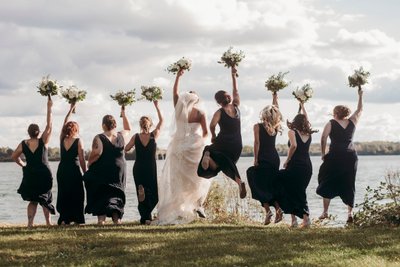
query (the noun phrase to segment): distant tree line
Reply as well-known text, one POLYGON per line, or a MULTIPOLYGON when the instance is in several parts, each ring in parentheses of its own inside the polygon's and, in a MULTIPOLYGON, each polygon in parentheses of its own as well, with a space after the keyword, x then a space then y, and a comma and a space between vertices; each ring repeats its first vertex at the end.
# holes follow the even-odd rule
MULTIPOLYGON (((361 155, 400 155, 400 142, 373 141, 371 142, 355 142, 354 144, 358 154, 361 155)), ((0 162, 8 162, 12 161, 11 156, 13 152, 13 149, 6 147, 0 147, 0 162)), ((52 147, 48 149, 49 155, 49 160, 54 161, 60 160, 60 151, 58 147, 52 147)), ((310 147, 310 155, 315 156, 321 153, 320 145, 316 143, 312 143, 310 147)), ((253 150, 253 146, 244 146, 242 152, 242 157, 250 157, 254 156, 253 150)), ((279 155, 283 156, 287 155, 288 146, 284 144, 277 144, 276 147, 279 155)), ((164 149, 157 149, 156 155, 158 159, 165 159, 166 150, 164 149)), ((135 151, 130 151, 132 152, 126 153, 126 160, 136 160, 136 155, 135 151)), ((90 151, 85 152, 87 158, 88 154, 89 156, 90 151)))

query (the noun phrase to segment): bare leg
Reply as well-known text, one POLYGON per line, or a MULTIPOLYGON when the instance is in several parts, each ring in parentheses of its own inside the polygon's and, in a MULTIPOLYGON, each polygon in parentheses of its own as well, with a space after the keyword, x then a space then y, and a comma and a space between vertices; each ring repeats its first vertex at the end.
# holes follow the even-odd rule
POLYGON ((242 199, 246 197, 247 193, 245 183, 240 179, 242 178, 236 177, 235 176, 235 181, 238 185, 239 186, 240 198, 242 198, 242 199))
POLYGON ((268 203, 264 203, 263 205, 265 209, 266 213, 266 217, 265 220, 264 225, 266 225, 270 224, 272 215, 272 211, 271 213, 270 207, 268 203))
POLYGON ((52 225, 51 220, 50 212, 47 208, 43 207, 42 207, 47 226, 51 226, 52 225))
POLYGON ((275 220, 274 223, 278 223, 278 222, 282 221, 283 217, 283 212, 278 203, 279 202, 275 202, 274 205, 276 212, 275 220))
POLYGON ((104 225, 105 224, 106 216, 107 215, 99 215, 98 218, 98 224, 100 225, 104 225))
POLYGON ((29 227, 33 227, 34 218, 37 210, 37 207, 38 203, 36 202, 29 202, 28 206, 27 207, 28 226, 29 227))
POLYGON ((304 228, 309 227, 311 224, 309 217, 307 214, 303 214, 303 221, 301 227, 304 228))
POLYGON ((219 167, 218 166, 214 160, 210 157, 210 152, 205 150, 203 158, 201 162, 201 165, 204 170, 211 169, 211 170, 215 170, 219 167))
POLYGON ((289 227, 297 227, 298 225, 297 219, 295 215, 291 214, 291 226, 289 227))
POLYGON ((326 219, 324 218, 328 218, 328 211, 330 203, 330 199, 324 198, 323 199, 323 210, 324 208, 323 212, 319 218, 321 220, 326 219))
POLYGON ((348 206, 348 216, 347 223, 353 223, 352 209, 353 209, 352 207, 348 205, 347 208, 348 206))
POLYGON ((121 224, 121 219, 120 221, 119 214, 117 212, 113 212, 112 215, 112 219, 114 224, 121 224))

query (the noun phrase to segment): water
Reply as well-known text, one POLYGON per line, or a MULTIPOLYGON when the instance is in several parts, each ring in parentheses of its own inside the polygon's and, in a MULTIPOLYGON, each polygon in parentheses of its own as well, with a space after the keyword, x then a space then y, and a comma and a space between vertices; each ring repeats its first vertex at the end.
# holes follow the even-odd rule
MULTIPOLYGON (((0 224, 26 223, 26 207, 28 203, 24 201, 16 191, 21 181, 22 173, 21 169, 14 163, 0 163, 1 168, 0 179, 0 224)), ((384 179, 386 171, 399 169, 400 156, 359 156, 358 171, 356 181, 356 203, 360 203, 363 199, 366 186, 375 187, 384 179)), ((309 205, 311 218, 316 218, 322 213, 322 199, 315 192, 317 185, 317 176, 319 167, 321 163, 320 157, 311 157, 313 165, 313 175, 307 190, 307 194, 309 205)), ((132 172, 133 161, 127 161, 128 174, 126 190, 127 201, 123 221, 135 221, 139 219, 139 215, 137 209, 137 201, 133 179, 132 172)), ((347 209, 338 197, 331 201, 330 214, 337 216, 336 222, 340 224, 345 221, 347 214, 347 209)), ((246 178, 245 170, 253 164, 253 158, 248 157, 246 158, 241 158, 238 163, 238 168, 243 178, 246 178)), ((39 207, 35 220, 36 225, 44 223, 43 213, 39 207)), ((54 197, 53 202, 55 206, 57 194, 57 187, 55 178, 52 192, 54 197)), ((58 162, 50 162, 50 166, 54 175, 58 166, 58 162)), ((86 219, 87 223, 94 223, 97 219, 91 215, 86 215, 86 219)), ((160 172, 165 161, 158 161, 158 172, 160 172)), ((220 180, 224 178, 221 175, 213 179, 220 180)), ((55 222, 59 215, 55 215, 52 220, 55 222)), ((284 162, 285 158, 281 158, 281 162, 284 162)), ((234 184, 232 180, 227 182, 234 184)), ((288 222, 289 216, 285 216, 288 222)))

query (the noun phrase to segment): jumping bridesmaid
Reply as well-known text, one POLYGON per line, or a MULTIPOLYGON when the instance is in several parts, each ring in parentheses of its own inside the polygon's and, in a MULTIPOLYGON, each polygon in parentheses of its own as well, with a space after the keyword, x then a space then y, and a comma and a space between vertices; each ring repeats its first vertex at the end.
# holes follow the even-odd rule
POLYGON ((265 225, 271 224, 272 212, 269 206, 273 206, 276 209, 275 224, 282 220, 283 213, 279 206, 277 199, 277 177, 280 164, 280 159, 275 144, 277 134, 282 131, 281 123, 282 117, 279 108, 276 91, 273 95, 272 105, 266 106, 261 112, 261 121, 263 122, 254 125, 254 165, 247 170, 247 177, 250 189, 251 189, 253 199, 260 201, 266 212, 265 225))
POLYGON ((309 217, 309 210, 307 200, 306 191, 312 175, 312 164, 310 159, 309 150, 312 138, 311 135, 317 131, 311 129, 311 128, 305 108, 304 103, 300 102, 301 109, 299 114, 296 115, 292 122, 287 122, 289 142, 289 148, 287 158, 283 166, 285 170, 281 170, 279 177, 283 187, 282 194, 280 201, 281 206, 284 212, 291 215, 292 221, 291 226, 294 227, 298 226, 296 216, 304 220, 303 221, 300 227, 309 227, 311 223, 309 217))
POLYGON ((153 131, 149 131, 153 125, 151 118, 147 116, 142 116, 139 121, 140 127, 140 132, 134 135, 126 146, 124 151, 128 152, 134 145, 136 153, 136 159, 133 168, 133 173, 137 196, 138 198, 138 208, 140 216, 140 224, 150 224, 152 219, 151 214, 158 202, 157 172, 156 157, 156 147, 157 149, 156 139, 159 137, 161 128, 163 124, 163 117, 158 104, 158 101, 153 101, 154 105, 156 109, 158 117, 158 123, 153 131))
POLYGON ((79 127, 78 123, 69 120, 71 114, 75 107, 75 104, 71 104, 70 108, 65 118, 60 136, 60 151, 61 159, 58 167, 57 176, 58 192, 56 208, 60 215, 58 222, 59 225, 70 224, 70 223, 81 224, 85 224, 84 213, 84 190, 82 176, 82 171, 86 173, 86 162, 84 156, 84 149, 82 140, 79 137, 79 127))
POLYGON ((353 136, 363 108, 363 100, 362 102, 363 91, 359 86, 358 95, 358 105, 356 111, 348 118, 351 112, 348 107, 341 105, 336 106, 333 111, 333 118, 326 124, 321 137, 321 144, 322 158, 323 162, 319 170, 317 194, 323 197, 323 214, 318 218, 322 220, 328 217, 328 210, 331 198, 339 196, 348 208, 348 214, 347 223, 353 223, 352 209, 354 205, 355 185, 355 179, 356 175, 358 158, 353 143, 353 136), (331 141, 328 154, 326 152, 326 146, 328 135, 331 141))
POLYGON ((30 124, 28 128, 28 133, 30 138, 21 142, 13 153, 12 158, 18 165, 22 167, 23 173, 22 183, 17 191, 25 201, 30 201, 27 207, 28 227, 32 227, 38 204, 42 205, 44 216, 46 221, 46 225, 51 225, 51 220, 50 213, 55 215, 55 207, 51 204, 52 200, 52 191, 51 193, 53 178, 48 162, 48 148, 47 148, 52 132, 52 107, 53 103, 49 96, 47 104, 47 123, 45 129, 40 138, 39 139, 40 130, 38 124, 30 124), (20 157, 23 153, 27 162, 24 162, 20 157))
POLYGON ((242 149, 241 124, 239 107, 240 103, 240 99, 237 86, 236 75, 237 71, 235 67, 231 67, 231 74, 233 86, 232 92, 233 98, 225 91, 218 91, 215 95, 216 102, 222 107, 215 112, 210 123, 210 131, 212 135, 211 140, 212 144, 204 148, 203 155, 198 167, 198 174, 200 177, 209 178, 216 176, 221 171, 226 175, 237 183, 239 187, 240 198, 246 198, 246 187, 244 182, 242 181, 238 170, 236 164, 240 156, 242 149), (219 131, 218 136, 216 136, 215 129, 218 123, 219 127, 219 131))

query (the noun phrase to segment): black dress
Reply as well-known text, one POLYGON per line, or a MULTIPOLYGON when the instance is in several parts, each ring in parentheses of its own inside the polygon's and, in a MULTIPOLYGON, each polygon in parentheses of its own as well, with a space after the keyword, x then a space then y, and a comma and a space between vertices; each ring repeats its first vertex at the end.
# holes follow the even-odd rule
POLYGON ((354 207, 355 184, 355 180, 357 168, 358 158, 352 142, 353 137, 355 130, 355 125, 350 119, 348 125, 345 129, 335 120, 331 120, 331 131, 329 136, 331 140, 329 151, 325 156, 319 171, 318 180, 317 194, 325 198, 331 199, 337 196, 339 196, 345 204, 354 207))
POLYGON ((259 122, 259 151, 257 160, 258 162, 258 166, 253 166, 247 169, 247 178, 252 194, 252 198, 261 202, 261 205, 268 203, 269 205, 273 205, 277 197, 277 190, 276 186, 277 182, 277 175, 279 170, 280 160, 278 153, 275 146, 276 135, 272 136, 268 134, 263 124, 259 122))
POLYGON ((135 135, 135 141, 136 159, 133 168, 133 173, 136 190, 138 197, 138 186, 141 185, 144 187, 145 194, 145 198, 143 202, 138 202, 138 208, 141 218, 140 220, 141 224, 144 224, 146 220, 152 220, 151 213, 153 209, 154 209, 158 202, 157 174, 156 157, 156 147, 157 147, 153 133, 151 133, 149 142, 145 147, 142 143, 138 134, 135 135))
POLYGON ((220 108, 221 116, 219 122, 218 122, 220 130, 216 138, 214 143, 204 148, 203 154, 199 164, 197 172, 198 176, 205 178, 210 178, 216 176, 221 170, 226 175, 235 181, 235 177, 240 177, 236 164, 241 154, 242 148, 241 125, 240 116, 240 112, 237 106, 235 106, 236 112, 236 116, 233 118, 228 115, 223 108, 220 108), (210 151, 210 157, 215 161, 218 167, 215 171, 210 169, 205 170, 202 168, 201 163, 205 151, 210 151))
POLYGON ((61 140, 60 149, 61 155, 61 159, 58 167, 57 174, 58 192, 56 208, 60 215, 58 220, 58 224, 64 223, 69 224, 73 222, 80 224, 85 223, 84 214, 84 191, 82 177, 79 160, 78 151, 79 138, 78 137, 67 151, 65 148, 63 140, 61 140))
POLYGON ((295 130, 295 136, 297 144, 297 147, 292 157, 288 163, 286 169, 281 170, 279 174, 279 179, 282 184, 282 194, 279 200, 280 205, 285 214, 293 214, 301 218, 305 215, 309 215, 309 211, 306 194, 306 190, 310 181, 312 174, 312 165, 309 153, 309 149, 312 139, 311 135, 306 142, 303 142, 299 133, 295 130))
POLYGON ((85 212, 91 214, 99 216, 104 215, 108 217, 112 217, 113 213, 117 213, 119 218, 123 217, 126 199, 125 195, 126 175, 126 162, 124 156, 124 140, 122 135, 118 132, 116 143, 112 144, 110 140, 103 134, 99 134, 98 136, 102 143, 103 147, 103 151, 99 159, 92 164, 84 175, 85 186, 87 193, 87 204, 85 208, 85 212))
POLYGON ((27 165, 22 168, 23 172, 23 176, 21 184, 17 191, 25 201, 37 202, 43 207, 47 208, 51 214, 55 214, 55 207, 51 204, 52 200, 52 194, 51 189, 53 180, 51 171, 48 162, 48 151, 44 144, 43 140, 40 138, 38 141, 38 148, 32 153, 25 141, 21 141, 22 148, 22 152, 25 156, 27 165))

